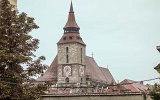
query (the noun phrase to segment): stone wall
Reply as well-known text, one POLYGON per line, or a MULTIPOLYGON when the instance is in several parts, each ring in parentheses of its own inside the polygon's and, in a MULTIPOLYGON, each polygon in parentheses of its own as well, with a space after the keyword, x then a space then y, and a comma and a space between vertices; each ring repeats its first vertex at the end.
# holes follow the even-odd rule
POLYGON ((86 56, 85 52, 86 54, 85 46, 81 44, 77 43, 67 43, 65 44, 58 44, 58 67, 57 71, 58 81, 57 83, 65 83, 66 76, 63 73, 63 68, 67 65, 71 66, 71 75, 67 76, 68 79, 69 77, 69 83, 80 83, 81 81, 81 79, 79 71, 81 67, 84 67, 85 69, 85 54, 86 56), (68 56, 68 61, 67 58, 67 54, 68 56), (68 51, 67 49, 68 47, 68 51))
POLYGON ((93 95, 66 95, 68 96, 60 95, 45 95, 41 96, 40 100, 152 100, 149 95, 143 96, 145 95, 139 94, 120 94, 116 95, 118 94, 109 95, 105 94, 107 95, 103 94, 95 94, 93 95))
POLYGON ((69 43, 65 44, 59 44, 58 47, 58 64, 76 64, 74 63, 78 64, 83 64, 84 66, 85 62, 85 53, 86 49, 85 51, 85 46, 82 45, 78 43, 69 43), (69 61, 70 62, 66 63, 66 47, 70 48, 69 49, 68 53, 69 57, 69 61), (81 51, 80 52, 81 49, 82 47, 82 60, 83 58, 82 63, 81 62, 81 53, 80 55, 81 51))

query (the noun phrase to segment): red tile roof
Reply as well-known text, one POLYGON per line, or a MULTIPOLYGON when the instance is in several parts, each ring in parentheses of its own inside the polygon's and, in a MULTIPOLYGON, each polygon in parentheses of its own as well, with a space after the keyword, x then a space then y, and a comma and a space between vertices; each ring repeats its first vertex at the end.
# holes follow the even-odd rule
POLYGON ((42 77, 41 75, 38 79, 37 77, 37 81, 43 82, 46 81, 52 81, 54 83, 58 82, 57 81, 57 65, 58 67, 57 60, 57 56, 56 56, 50 66, 47 70, 43 75, 42 77))
POLYGON ((76 43, 79 43, 85 45, 85 44, 79 34, 71 33, 66 33, 68 34, 63 34, 62 38, 59 40, 58 44, 67 43, 74 43, 72 42, 76 43))
POLYGON ((70 10, 67 23, 66 24, 64 28, 72 27, 79 28, 79 27, 76 22, 74 13, 73 8, 73 6, 71 2, 70 10))
POLYGON ((110 72, 109 69, 105 68, 99 67, 95 61, 92 57, 86 57, 86 72, 89 76, 90 74, 91 79, 98 82, 101 82, 109 84, 113 82, 115 82, 115 81, 110 72))
POLYGON ((140 82, 138 82, 131 80, 126 79, 124 80, 119 84, 123 84, 124 87, 131 92, 143 92, 148 90, 150 88, 148 87, 142 83, 140 82), (125 84, 126 84, 126 85, 125 86, 125 84))

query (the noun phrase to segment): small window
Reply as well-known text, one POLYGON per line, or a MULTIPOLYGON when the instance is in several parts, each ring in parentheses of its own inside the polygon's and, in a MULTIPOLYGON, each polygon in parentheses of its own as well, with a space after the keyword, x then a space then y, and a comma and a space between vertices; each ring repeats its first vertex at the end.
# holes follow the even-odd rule
POLYGON ((66 58, 67 56, 66 60, 67 58, 66 62, 67 63, 69 63, 69 59, 68 58, 69 58, 67 54, 66 58))
POLYGON ((83 78, 81 78, 81 83, 83 83, 83 78))
POLYGON ((70 48, 66 47, 66 63, 69 63, 69 57, 68 52, 69 54, 69 49, 70 48))
POLYGON ((73 39, 72 35, 71 37, 70 35, 69 39, 73 39))
POLYGON ((63 40, 66 40, 66 37, 64 37, 63 40))
POLYGON ((81 65, 82 63, 82 47, 81 49, 81 65))
POLYGON ((69 83, 69 79, 68 76, 65 80, 66 83, 69 83))
POLYGON ((68 54, 69 50, 68 46, 67 48, 66 46, 66 54, 68 54))

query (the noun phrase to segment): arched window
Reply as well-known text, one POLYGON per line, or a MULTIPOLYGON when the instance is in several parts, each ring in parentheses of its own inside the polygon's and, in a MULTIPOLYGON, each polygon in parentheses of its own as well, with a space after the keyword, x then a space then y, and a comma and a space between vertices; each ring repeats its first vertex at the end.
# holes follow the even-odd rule
POLYGON ((69 63, 69 56, 68 55, 69 49, 70 48, 66 47, 66 63, 69 63))
POLYGON ((82 47, 81 49, 81 65, 82 63, 82 47))
POLYGON ((81 78, 81 83, 83 83, 83 78, 81 78))
POLYGON ((68 76, 65 80, 66 83, 69 83, 69 79, 68 76))

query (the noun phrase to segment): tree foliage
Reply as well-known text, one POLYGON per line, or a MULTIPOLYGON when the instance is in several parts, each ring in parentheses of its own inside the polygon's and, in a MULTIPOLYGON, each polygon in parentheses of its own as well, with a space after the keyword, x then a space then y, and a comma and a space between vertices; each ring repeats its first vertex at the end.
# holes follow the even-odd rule
POLYGON ((30 17, 28 17, 26 13, 19 13, 16 9, 15 11, 14 6, 9 3, 8 0, 0 0, 0 99, 3 100, 29 100, 27 99, 33 100, 37 99, 40 94, 42 94, 45 89, 46 89, 44 85, 36 85, 32 83, 33 77, 39 74, 43 73, 44 69, 46 69, 46 66, 40 63, 46 58, 42 56, 37 59, 35 55, 34 54, 35 52, 38 48, 39 40, 32 37, 29 33, 34 29, 35 29, 39 28, 34 21, 34 18, 30 17))
POLYGON ((156 84, 155 83, 153 91, 150 92, 151 98, 154 100, 160 100, 160 85, 156 84))

